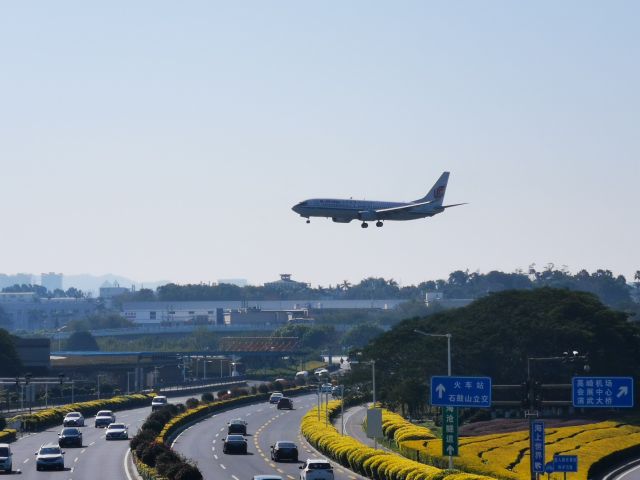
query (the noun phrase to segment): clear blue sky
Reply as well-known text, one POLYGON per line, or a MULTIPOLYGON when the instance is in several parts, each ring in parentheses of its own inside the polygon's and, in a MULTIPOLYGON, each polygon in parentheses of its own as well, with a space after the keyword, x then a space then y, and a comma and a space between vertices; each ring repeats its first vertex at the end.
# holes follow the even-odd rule
POLYGON ((0 272, 118 273, 138 280, 211 281, 226 277, 243 277, 260 284, 286 271, 298 279, 324 285, 371 276, 393 277, 403 285, 442 277, 456 269, 512 271, 531 263, 565 265, 571 270, 605 268, 629 276, 640 267, 638 192, 640 176, 640 47, 640 2, 561 1, 315 2, 109 1, 15 1, 0 4, 0 149, 2 220, 0 272), (296 201, 319 196, 408 201, 423 196, 442 170, 452 171, 446 203, 471 202, 431 219, 388 223, 381 230, 314 219, 309 226, 289 209, 296 201))

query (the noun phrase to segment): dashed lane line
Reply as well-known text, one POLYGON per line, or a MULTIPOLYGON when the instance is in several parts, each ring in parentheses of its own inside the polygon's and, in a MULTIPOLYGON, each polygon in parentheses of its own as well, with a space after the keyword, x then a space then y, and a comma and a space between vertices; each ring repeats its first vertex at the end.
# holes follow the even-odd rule
POLYGON ((23 463, 24 464, 25 464, 31 459, 28 458, 24 460, 23 463))
POLYGON ((226 470, 226 467, 222 464, 220 464, 220 466, 221 468, 226 470))
POLYGON ((214 459, 216 459, 217 461, 218 457, 215 453, 214 455, 214 459))
POLYGON ((234 480, 238 480, 240 479, 236 476, 235 475, 231 475, 231 476, 234 480))

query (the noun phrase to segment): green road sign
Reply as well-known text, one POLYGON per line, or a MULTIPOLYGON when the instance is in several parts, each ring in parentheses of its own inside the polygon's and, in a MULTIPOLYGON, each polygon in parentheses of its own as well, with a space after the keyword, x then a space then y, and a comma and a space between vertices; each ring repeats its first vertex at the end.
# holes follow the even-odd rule
POLYGON ((443 407, 442 438, 443 456, 458 456, 458 411, 457 407, 443 407))

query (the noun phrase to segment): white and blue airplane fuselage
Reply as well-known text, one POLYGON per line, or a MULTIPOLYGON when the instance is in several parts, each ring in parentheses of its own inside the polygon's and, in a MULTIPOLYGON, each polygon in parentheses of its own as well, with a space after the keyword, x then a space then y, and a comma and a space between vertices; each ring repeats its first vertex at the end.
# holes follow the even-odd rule
POLYGON ((447 205, 442 205, 450 172, 444 172, 425 197, 411 202, 394 202, 345 199, 316 198, 302 201, 291 209, 309 221, 309 217, 322 217, 331 218, 334 222, 343 223, 348 223, 355 219, 362 222, 361 226, 364 228, 368 227, 367 221, 376 221, 376 226, 381 227, 385 220, 403 221, 429 217, 433 216, 442 212, 447 208, 463 204, 447 205))

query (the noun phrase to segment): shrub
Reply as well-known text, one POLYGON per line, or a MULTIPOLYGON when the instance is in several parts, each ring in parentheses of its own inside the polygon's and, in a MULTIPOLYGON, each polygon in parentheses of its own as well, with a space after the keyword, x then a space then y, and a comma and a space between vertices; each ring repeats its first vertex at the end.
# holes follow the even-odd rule
POLYGON ((181 466, 181 467, 174 475, 173 480, 202 480, 203 478, 201 473, 198 468, 190 464, 186 463, 181 466))
POLYGON ((168 476, 168 472, 173 466, 181 461, 181 458, 178 454, 171 450, 167 450, 159 454, 156 459, 156 468, 159 474, 164 476, 168 476))
POLYGON ((214 397, 213 393, 209 392, 208 392, 201 394, 201 401, 205 403, 209 403, 214 401, 215 398, 214 397))
POLYGON ((196 408, 199 404, 200 403, 198 399, 194 398, 188 398, 185 403, 187 409, 192 409, 196 408))
POLYGON ((6 421, 5 417, 0 415, 0 431, 4 430, 6 427, 6 421))
POLYGON ((259 393, 265 394, 269 392, 269 389, 267 385, 268 384, 262 383, 257 387, 259 393))

